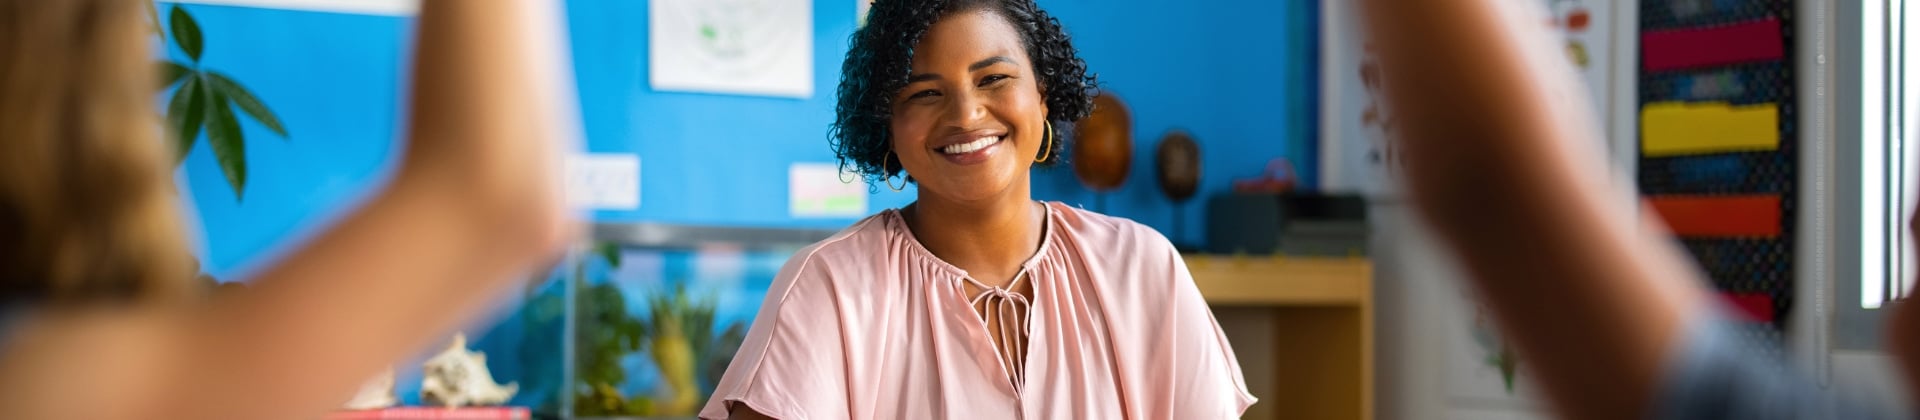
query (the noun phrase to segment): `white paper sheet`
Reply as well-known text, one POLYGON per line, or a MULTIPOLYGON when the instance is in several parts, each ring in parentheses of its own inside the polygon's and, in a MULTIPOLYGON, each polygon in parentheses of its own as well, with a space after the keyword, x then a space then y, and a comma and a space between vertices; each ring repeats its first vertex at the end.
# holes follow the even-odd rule
POLYGON ((869 195, 867 185, 855 175, 840 173, 838 165, 830 163, 802 163, 791 164, 789 172, 789 188, 790 216, 797 218, 854 218, 864 216, 868 213, 867 199, 869 195))
POLYGON ((651 87, 656 90, 702 92, 806 98, 813 94, 812 0, 652 0, 649 4, 650 22, 649 51, 651 87))

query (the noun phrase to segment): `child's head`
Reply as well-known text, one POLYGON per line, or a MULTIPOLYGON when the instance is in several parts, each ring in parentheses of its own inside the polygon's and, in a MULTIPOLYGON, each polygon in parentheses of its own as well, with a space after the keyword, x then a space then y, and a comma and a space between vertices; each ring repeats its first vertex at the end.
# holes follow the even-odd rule
POLYGON ((171 183, 170 144, 156 109, 160 89, 152 47, 160 41, 144 0, 0 0, 0 302, 26 300, 53 304, 105 300, 146 299, 181 296, 193 269, 184 249, 171 183))

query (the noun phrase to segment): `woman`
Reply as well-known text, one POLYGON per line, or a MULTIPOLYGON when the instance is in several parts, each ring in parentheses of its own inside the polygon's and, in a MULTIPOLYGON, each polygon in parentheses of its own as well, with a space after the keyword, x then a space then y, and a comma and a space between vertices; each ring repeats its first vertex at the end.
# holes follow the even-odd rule
POLYGON ((0 419, 261 419, 316 418, 346 400, 359 385, 387 365, 436 342, 558 251, 571 230, 557 191, 556 138, 568 100, 563 94, 557 6, 544 2, 429 0, 421 3, 407 151, 393 181, 352 214, 250 280, 252 287, 206 300, 197 296, 181 231, 154 96, 157 83, 146 0, 0 1, 0 419))
POLYGON ((834 146, 843 163, 898 191, 909 181, 919 184, 916 203, 875 215, 797 253, 780 272, 752 329, 701 415, 708 419, 1100 418, 1203 419, 1236 418, 1255 400, 1246 391, 1236 359, 1174 249, 1163 236, 1137 223, 1031 199, 1029 179, 1032 166, 1058 162, 1066 144, 1060 133, 1090 111, 1093 82, 1058 22, 1028 0, 876 1, 867 26, 856 33, 843 68, 834 146))

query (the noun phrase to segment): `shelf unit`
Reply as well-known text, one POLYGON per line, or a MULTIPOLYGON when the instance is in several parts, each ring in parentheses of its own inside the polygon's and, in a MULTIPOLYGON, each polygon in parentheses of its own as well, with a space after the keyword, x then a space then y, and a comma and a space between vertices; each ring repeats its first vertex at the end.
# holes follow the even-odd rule
POLYGON ((1246 419, 1372 419, 1373 403, 1373 375, 1372 262, 1366 258, 1196 255, 1184 256, 1197 287, 1212 307, 1240 362, 1250 389, 1261 400, 1245 414, 1246 419))

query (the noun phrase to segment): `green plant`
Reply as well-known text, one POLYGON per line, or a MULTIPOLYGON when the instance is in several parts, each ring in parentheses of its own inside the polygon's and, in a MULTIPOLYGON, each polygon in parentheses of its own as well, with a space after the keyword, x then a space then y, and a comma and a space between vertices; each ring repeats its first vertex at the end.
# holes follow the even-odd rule
POLYGON ((1476 313, 1471 328, 1471 334, 1483 353, 1482 363, 1487 367, 1498 369, 1507 393, 1511 396, 1515 391, 1515 382, 1521 361, 1517 352, 1508 341, 1502 338, 1488 316, 1486 308, 1482 305, 1476 305, 1476 313))
POLYGON ((666 290, 656 290, 647 295, 649 316, 644 331, 646 338, 643 343, 666 385, 668 394, 656 402, 657 414, 672 415, 692 415, 705 398, 698 382, 699 355, 707 354, 706 349, 712 346, 712 327, 716 302, 710 297, 696 300, 689 297, 685 287, 677 284, 666 290))
MULTIPOLYGON (((626 296, 612 280, 603 278, 591 284, 585 281, 585 264, 591 257, 576 261, 571 282, 577 289, 576 383, 570 384, 574 414, 582 416, 624 416, 691 415, 706 398, 743 340, 747 326, 741 322, 732 322, 721 332, 715 333, 717 301, 711 294, 696 298, 690 294, 682 282, 647 292, 641 319, 630 312, 626 296), (622 362, 642 351, 658 371, 664 386, 652 394, 626 395, 621 390, 629 378, 622 362)), ((600 243, 591 249, 592 254, 617 268, 621 261, 618 246, 600 243)))
POLYGON ((555 394, 536 403, 535 414, 557 417, 561 404, 573 404, 578 414, 594 416, 650 412, 650 401, 629 400, 614 387, 625 381, 625 373, 618 362, 639 348, 640 321, 627 314, 624 296, 611 284, 590 285, 585 281, 587 265, 597 257, 613 269, 621 265, 619 247, 608 243, 598 243, 584 256, 564 265, 551 267, 528 281, 523 292, 527 303, 519 310, 524 332, 520 363, 530 374, 523 379, 523 390, 553 389, 555 394), (579 292, 579 303, 574 310, 580 317, 578 335, 571 337, 564 336, 564 319, 567 315, 566 291, 569 287, 579 292), (564 340, 573 340, 580 358, 573 367, 563 366, 560 356, 564 340), (560 382, 563 370, 575 367, 581 376, 573 383, 560 382))
MULTIPOLYGON (((615 284, 605 279, 591 285, 586 281, 587 263, 596 256, 614 269, 622 265, 618 246, 608 243, 598 243, 591 248, 589 257, 576 259, 567 280, 578 292, 574 316, 578 321, 574 341, 576 382, 564 386, 565 395, 572 395, 575 416, 613 416, 646 414, 654 411, 652 399, 644 397, 627 397, 619 389, 626 381, 626 371, 621 365, 621 360, 643 348, 644 335, 642 322, 628 312, 626 298, 615 284)), ((557 295, 543 296, 540 305, 561 305, 564 297, 557 295)))
POLYGON ((237 200, 242 198, 247 176, 244 133, 234 112, 236 108, 282 138, 288 138, 288 133, 282 122, 256 95, 229 76, 201 65, 205 39, 197 22, 183 7, 171 6, 168 13, 168 32, 159 32, 157 9, 150 7, 149 11, 157 33, 189 58, 188 64, 161 59, 162 89, 178 85, 164 112, 173 134, 177 165, 197 142, 203 128, 213 153, 237 200))
POLYGON ((634 409, 644 406, 652 406, 650 402, 644 404, 620 394, 619 387, 627 381, 626 370, 620 365, 623 358, 643 348, 643 326, 639 320, 627 313, 625 298, 616 286, 610 283, 586 285, 584 281, 576 279, 576 287, 580 287, 577 307, 578 325, 576 332, 577 378, 576 386, 585 385, 585 389, 575 389, 579 394, 576 399, 575 415, 622 415, 645 414, 634 409))

